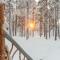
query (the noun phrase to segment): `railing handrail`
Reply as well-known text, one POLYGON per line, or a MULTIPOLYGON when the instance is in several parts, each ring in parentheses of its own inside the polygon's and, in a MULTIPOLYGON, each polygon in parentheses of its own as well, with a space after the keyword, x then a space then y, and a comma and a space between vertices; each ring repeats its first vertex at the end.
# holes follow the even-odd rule
POLYGON ((23 49, 18 43, 17 45, 17 42, 5 31, 4 30, 5 35, 5 39, 6 38, 13 44, 14 44, 17 49, 26 57, 27 57, 28 60, 33 60, 23 49))

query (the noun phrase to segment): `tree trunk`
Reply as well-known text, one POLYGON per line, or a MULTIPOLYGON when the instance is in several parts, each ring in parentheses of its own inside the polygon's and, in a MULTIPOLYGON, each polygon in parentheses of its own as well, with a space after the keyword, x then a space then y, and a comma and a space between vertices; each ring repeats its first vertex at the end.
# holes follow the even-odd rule
POLYGON ((4 4, 0 4, 0 60, 5 60, 4 57, 5 56, 4 54, 5 50, 4 52, 5 49, 5 45, 4 36, 3 28, 4 18, 4 4))

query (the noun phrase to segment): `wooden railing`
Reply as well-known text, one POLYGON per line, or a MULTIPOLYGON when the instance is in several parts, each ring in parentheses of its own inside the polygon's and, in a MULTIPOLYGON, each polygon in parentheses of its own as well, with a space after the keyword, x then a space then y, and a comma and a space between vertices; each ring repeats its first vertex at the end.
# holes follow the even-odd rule
POLYGON ((12 44, 12 46, 10 50, 10 55, 13 49, 13 45, 14 47, 15 45, 16 49, 13 54, 12 56, 12 60, 13 60, 13 58, 16 52, 19 51, 19 60, 28 60, 33 60, 23 49, 20 45, 18 45, 14 39, 5 31, 5 38, 7 38, 12 44), (22 53, 23 55, 23 59, 22 58, 22 53))

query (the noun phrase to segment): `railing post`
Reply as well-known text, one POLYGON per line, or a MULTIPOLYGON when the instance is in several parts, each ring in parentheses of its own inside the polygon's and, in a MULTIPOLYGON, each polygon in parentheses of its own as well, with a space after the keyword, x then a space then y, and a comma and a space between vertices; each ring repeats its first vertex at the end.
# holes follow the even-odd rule
POLYGON ((5 45, 4 34, 3 30, 4 18, 4 4, 0 4, 0 60, 5 60, 4 56, 6 55, 4 55, 5 49, 5 45))

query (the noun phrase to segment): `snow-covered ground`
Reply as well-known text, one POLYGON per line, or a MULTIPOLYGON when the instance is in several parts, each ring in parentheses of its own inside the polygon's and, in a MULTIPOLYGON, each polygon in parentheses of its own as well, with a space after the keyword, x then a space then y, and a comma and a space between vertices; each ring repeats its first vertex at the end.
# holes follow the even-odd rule
POLYGON ((20 43, 21 48, 22 46, 23 48, 33 59, 34 60, 41 60, 39 59, 48 60, 60 60, 60 41, 59 40, 55 41, 54 40, 53 38, 52 38, 48 40, 46 40, 42 35, 41 39, 39 36, 35 36, 34 38, 30 38, 29 40, 25 40, 25 38, 20 38, 22 37, 18 38, 20 37, 14 37, 14 38, 19 45, 20 43))

